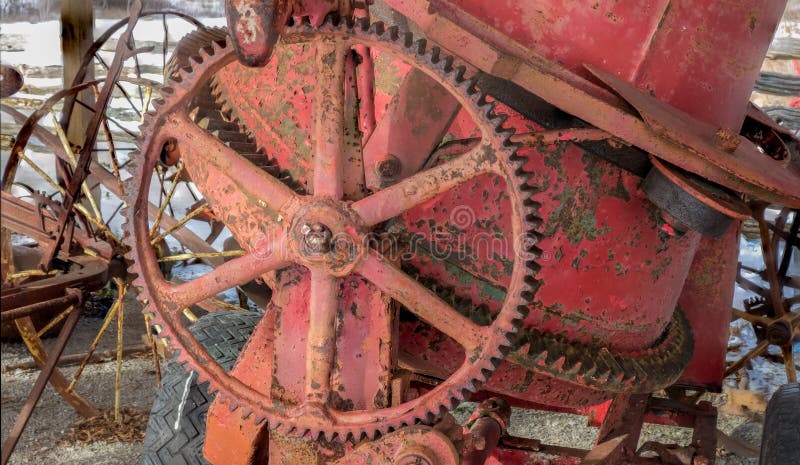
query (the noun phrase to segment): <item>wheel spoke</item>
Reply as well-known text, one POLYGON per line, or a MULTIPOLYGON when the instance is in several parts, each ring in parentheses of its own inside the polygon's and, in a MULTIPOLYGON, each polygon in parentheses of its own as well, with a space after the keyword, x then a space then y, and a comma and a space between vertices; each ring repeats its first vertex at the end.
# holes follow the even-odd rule
POLYGON ((463 346, 469 357, 471 351, 481 346, 486 336, 484 329, 459 313, 430 290, 391 264, 382 256, 376 252, 372 251, 362 259, 357 272, 394 299, 398 301, 414 314, 451 338, 463 346))
POLYGON ((793 383, 797 381, 797 367, 795 364, 793 355, 792 344, 789 344, 781 347, 787 378, 787 382, 793 383))
POLYGON ((774 315, 778 317, 784 315, 785 311, 783 307, 782 290, 780 279, 777 273, 776 256, 769 230, 769 227, 764 217, 765 205, 756 206, 755 217, 758 223, 761 240, 762 254, 765 265, 766 280, 769 285, 769 299, 774 311, 774 315))
POLYGON ((479 175, 492 172, 494 167, 494 154, 491 146, 482 144, 460 157, 416 174, 401 181, 368 197, 353 203, 352 207, 369 227, 397 216, 404 212, 449 190, 479 175))
POLYGON ((313 190, 315 196, 326 196, 341 200, 343 193, 343 166, 345 91, 344 83, 346 55, 349 50, 344 43, 331 40, 320 40, 317 46, 315 63, 317 79, 314 101, 314 159, 313 190))
POLYGON ((258 248, 243 256, 235 258, 220 265, 209 272, 193 280, 177 285, 172 285, 163 280, 159 292, 162 304, 178 312, 196 303, 215 296, 221 292, 249 282, 268 272, 278 269, 288 264, 285 236, 281 233, 275 235, 276 239, 259 244, 258 248))
POLYGON ((766 338, 757 344, 754 348, 744 355, 732 365, 726 369, 723 377, 726 377, 738 371, 748 361, 762 354, 769 346, 769 342, 766 338))
POLYGON ((336 346, 335 337, 335 324, 339 301, 340 280, 324 271, 312 269, 311 274, 310 303, 310 322, 306 353, 306 401, 315 404, 325 404, 329 399, 331 374, 333 367, 336 346))
POLYGON ((749 313, 734 308, 732 311, 733 315, 737 318, 743 319, 751 323, 761 324, 762 325, 767 326, 771 323, 771 319, 761 316, 757 315, 753 315, 749 313))
POLYGON ((165 133, 177 136, 179 146, 186 168, 192 179, 209 198, 215 196, 223 198, 233 195, 228 193, 240 194, 244 197, 265 205, 275 212, 281 213, 288 203, 297 197, 295 193, 287 186, 254 165, 235 151, 224 144, 217 138, 184 118, 168 119, 165 128, 165 133))

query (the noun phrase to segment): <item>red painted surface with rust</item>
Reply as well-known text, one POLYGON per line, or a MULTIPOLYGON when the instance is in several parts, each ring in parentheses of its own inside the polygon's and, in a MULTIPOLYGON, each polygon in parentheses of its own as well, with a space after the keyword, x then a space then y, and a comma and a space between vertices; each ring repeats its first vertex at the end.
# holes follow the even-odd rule
MULTIPOLYGON (((736 226, 720 242, 703 241, 695 231, 677 236, 639 188, 641 179, 569 143, 541 143, 518 150, 521 168, 514 158, 498 162, 498 145, 466 145, 462 156, 428 157, 445 133, 456 140, 481 136, 497 144, 501 131, 487 130, 475 109, 455 113, 454 97, 430 89, 408 65, 422 63, 428 56, 400 65, 394 54, 356 48, 376 76, 360 76, 347 39, 326 36, 312 43, 281 47, 266 68, 250 70, 224 60, 216 64, 215 91, 270 159, 314 198, 300 197, 268 175, 248 171, 246 162, 190 124, 185 115, 170 115, 157 131, 187 134, 181 141, 190 174, 239 242, 251 252, 188 284, 172 287, 156 282, 154 299, 176 308, 190 305, 189 290, 204 296, 226 284, 297 263, 277 272, 270 310, 256 329, 229 378, 213 370, 206 376, 242 409, 231 412, 223 395, 211 408, 206 455, 213 463, 248 464, 264 449, 266 416, 278 430, 272 442, 286 434, 342 436, 361 432, 370 438, 443 406, 435 396, 443 392, 455 399, 476 387, 469 370, 490 374, 520 302, 530 311, 520 326, 523 336, 539 330, 592 348, 587 360, 601 353, 643 357, 670 327, 679 298, 697 335, 713 327, 716 335, 697 344, 699 356, 684 377, 684 382, 717 387, 730 297, 733 279, 708 281, 712 267, 727 276, 735 262, 736 226), (351 241, 363 241, 371 227, 414 246, 399 257, 354 245, 349 259, 320 258, 304 249, 311 227, 322 224, 351 241), (442 381, 390 406, 395 364, 442 381), (275 246, 288 249, 260 263, 250 257, 267 250, 255 244, 265 231, 263 223, 275 223, 275 246), (376 88, 365 100, 375 108, 348 114, 344 109, 371 82, 376 88), (523 231, 537 240, 537 267, 526 262, 523 231), (401 163, 388 181, 374 176, 391 156, 401 163), (535 297, 529 290, 533 280, 519 280, 522 265, 529 265, 538 282, 535 297), (538 211, 521 201, 532 186, 538 211), (232 458, 223 438, 246 450, 232 458), (388 296, 406 308, 398 311, 388 296), (347 121, 360 114, 366 122, 347 121), (424 162, 427 172, 414 174, 424 162)), ((642 148, 650 146, 729 187, 776 196, 792 175, 750 174, 753 146, 742 145, 743 160, 725 161, 707 139, 711 126, 739 127, 754 75, 753 61, 763 53, 777 12, 753 0, 724 12, 686 12, 688 2, 598 2, 591 7, 575 2, 484 2, 465 0, 452 3, 480 21, 470 32, 492 29, 518 42, 525 49, 566 67, 540 61, 536 72, 567 77, 563 81, 526 76, 513 58, 482 49, 460 48, 474 61, 530 90, 539 79, 553 101, 586 120, 580 102, 589 101, 604 124, 593 123, 613 136, 618 124, 625 139, 642 148), (737 46, 746 48, 722 75, 705 53, 720 40, 729 40, 715 57, 730 58, 737 46), (638 116, 623 108, 619 98, 585 79, 596 75, 642 113, 638 116), (714 125, 683 131, 692 116, 714 125), (741 20, 755 43, 742 46, 741 20), (701 40, 722 28, 721 38, 701 40), (689 113, 683 115, 659 102, 668 103, 689 113), (726 105, 710 108, 723 97, 726 105), (553 91, 574 84, 563 93, 553 91)), ((504 360, 483 387, 522 403, 540 403, 563 409, 584 408, 607 401, 611 394, 582 386, 584 373, 560 382, 504 360)), ((505 124, 525 134, 545 130, 501 104, 499 110, 512 116, 505 124)), ((446 32, 450 26, 411 8, 406 13, 446 32)), ((186 332, 167 322, 164 333, 176 332, 180 342, 192 348, 186 332)), ((331 2, 300 2, 308 12, 327 11, 331 2)), ((536 458, 517 454, 501 459, 507 464, 536 458)), ((630 428, 638 433, 643 407, 630 428)), ((528 355, 528 345, 510 349, 528 355)), ((566 359, 538 361, 557 366, 566 359)), ((470 109, 468 97, 461 95, 460 103, 470 109)), ((786 197, 800 198, 793 187, 786 197)), ((433 0, 434 11, 445 2, 433 0)))
POLYGON ((458 5, 488 25, 544 56, 585 77, 590 76, 582 66, 587 63, 614 74, 687 113, 708 122, 738 130, 744 120, 744 111, 769 43, 784 10, 786 2, 757 0, 714 2, 651 0, 600 0, 596 1, 502 0, 488 3, 481 0, 452 0, 458 5))
POLYGON ((699 245, 688 277, 679 300, 679 304, 686 314, 695 334, 695 355, 685 370, 678 384, 704 387, 712 391, 720 391, 722 387, 722 376, 725 369, 727 349, 734 289, 731 283, 735 281, 738 265, 738 256, 740 233, 740 223, 736 221, 720 239, 703 238, 699 245))

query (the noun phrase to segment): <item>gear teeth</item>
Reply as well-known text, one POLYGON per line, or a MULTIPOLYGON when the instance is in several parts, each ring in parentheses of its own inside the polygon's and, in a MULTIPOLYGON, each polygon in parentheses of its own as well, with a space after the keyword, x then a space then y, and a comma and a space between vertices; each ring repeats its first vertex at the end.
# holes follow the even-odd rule
POLYGON ((427 46, 427 39, 423 38, 420 38, 415 41, 412 46, 413 52, 417 54, 418 55, 425 55, 426 50, 427 46))
POLYGON ((400 36, 398 27, 393 25, 389 27, 386 31, 388 34, 389 41, 396 42, 399 40, 400 36))
POLYGON ((454 79, 457 84, 461 84, 462 83, 466 80, 465 75, 467 70, 466 66, 462 65, 460 65, 454 68, 455 72, 455 74, 454 79))
POLYGON ((445 74, 448 75, 453 72, 454 68, 453 69, 454 57, 447 55, 441 59, 438 65, 439 69, 445 74))
POLYGON ((403 41, 403 44, 405 48, 410 49, 412 46, 414 42, 414 38, 413 34, 409 32, 405 32, 402 37, 403 41))
POLYGON ((369 31, 370 23, 368 19, 369 18, 358 18, 355 22, 353 29, 358 29, 362 32, 367 32, 369 31))
POLYGON ((379 21, 380 22, 375 22, 370 25, 368 29, 369 33, 376 36, 381 37, 385 32, 385 25, 384 23, 379 21))

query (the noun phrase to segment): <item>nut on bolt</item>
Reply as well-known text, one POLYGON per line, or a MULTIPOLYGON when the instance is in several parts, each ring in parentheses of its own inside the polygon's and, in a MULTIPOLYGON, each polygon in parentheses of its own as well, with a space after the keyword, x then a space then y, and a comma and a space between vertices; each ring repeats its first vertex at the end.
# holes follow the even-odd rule
POLYGON ((330 229, 325 225, 321 223, 314 223, 310 224, 302 224, 299 231, 303 234, 303 242, 307 251, 311 253, 318 254, 327 253, 331 248, 331 242, 332 234, 330 229))

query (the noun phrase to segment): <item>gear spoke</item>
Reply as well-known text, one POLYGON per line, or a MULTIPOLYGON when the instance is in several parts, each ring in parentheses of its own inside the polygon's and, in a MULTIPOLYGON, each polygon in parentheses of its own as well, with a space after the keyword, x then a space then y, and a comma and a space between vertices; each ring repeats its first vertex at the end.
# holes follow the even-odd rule
POLYGON ((195 183, 206 193, 205 187, 213 178, 216 185, 224 185, 226 193, 235 190, 278 213, 282 213, 287 205, 298 197, 291 189, 277 179, 257 167, 235 151, 224 144, 217 138, 186 118, 167 119, 164 130, 168 133, 180 135, 180 150, 188 170, 195 183), (207 171, 213 170, 215 176, 209 176, 208 172, 199 172, 199 166, 204 166, 207 171), (225 182, 220 182, 219 177, 224 177, 225 182))
POLYGON ((343 196, 343 167, 345 90, 344 83, 346 58, 349 48, 341 41, 323 39, 317 42, 315 65, 316 63, 317 79, 314 106, 314 158, 313 191, 315 196, 327 196, 338 200, 343 196))
POLYGON ((402 304, 410 311, 460 344, 469 356, 473 350, 480 348, 486 336, 484 329, 459 313, 430 290, 388 262, 377 252, 372 251, 363 258, 357 272, 387 294, 402 304))
POLYGON ((494 151, 488 144, 481 144, 460 157, 416 174, 361 200, 354 202, 352 206, 366 225, 372 226, 398 216, 402 213, 451 189, 479 175, 493 172, 495 167, 494 151))
POLYGON ((286 253, 286 242, 284 234, 276 235, 277 239, 259 244, 258 248, 252 252, 224 263, 215 268, 211 271, 193 280, 177 285, 171 285, 164 281, 159 292, 160 300, 166 304, 171 306, 174 312, 180 312, 185 308, 237 286, 245 284, 271 271, 281 268, 289 263, 286 253))
POLYGON ((311 269, 310 310, 310 324, 306 352, 306 402, 314 404, 323 404, 327 403, 330 390, 330 383, 336 347, 335 336, 335 327, 336 315, 338 310, 340 286, 339 279, 321 270, 311 269))

